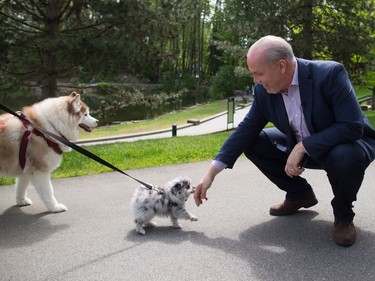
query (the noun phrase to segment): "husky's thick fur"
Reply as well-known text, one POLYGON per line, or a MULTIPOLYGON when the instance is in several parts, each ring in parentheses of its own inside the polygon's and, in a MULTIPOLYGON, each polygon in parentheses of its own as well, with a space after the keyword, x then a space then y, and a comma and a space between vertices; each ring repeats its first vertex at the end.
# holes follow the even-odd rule
MULTIPOLYGON (((24 125, 20 119, 10 114, 2 114, 0 117, 0 175, 11 177, 16 177, 16 203, 20 206, 30 205, 32 202, 27 196, 27 188, 31 182, 48 209, 52 212, 61 212, 68 209, 65 205, 58 203, 54 195, 53 189, 50 177, 52 172, 60 165, 62 158, 61 152, 66 152, 72 149, 59 142, 45 135, 40 135, 30 126, 24 125), (28 129, 31 133, 24 157, 24 169, 20 166, 19 154, 22 140, 24 134, 28 129), (54 150, 61 151, 58 153, 54 150)), ((88 106, 82 102, 79 93, 73 92, 68 96, 64 96, 46 99, 40 102, 30 106, 22 108, 22 112, 31 123, 62 137, 70 141, 76 141, 79 136, 78 126, 87 131, 98 125, 98 120, 90 116, 88 106)))
POLYGON ((170 216, 173 226, 176 228, 182 228, 178 221, 179 218, 195 221, 199 219, 188 212, 185 208, 185 202, 192 193, 194 193, 194 187, 192 187, 189 179, 183 177, 179 177, 167 183, 165 187, 154 187, 153 189, 149 189, 144 186, 140 186, 135 192, 131 203, 133 208, 135 223, 137 232, 143 235, 145 234, 144 226, 156 226, 156 224, 150 220, 155 216, 170 216))

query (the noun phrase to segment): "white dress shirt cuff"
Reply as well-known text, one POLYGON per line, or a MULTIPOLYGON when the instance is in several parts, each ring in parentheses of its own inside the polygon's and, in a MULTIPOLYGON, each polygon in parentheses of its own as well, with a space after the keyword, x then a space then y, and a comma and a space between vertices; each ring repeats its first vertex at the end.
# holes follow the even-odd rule
POLYGON ((220 172, 226 168, 227 166, 226 164, 218 160, 213 160, 211 164, 220 172))

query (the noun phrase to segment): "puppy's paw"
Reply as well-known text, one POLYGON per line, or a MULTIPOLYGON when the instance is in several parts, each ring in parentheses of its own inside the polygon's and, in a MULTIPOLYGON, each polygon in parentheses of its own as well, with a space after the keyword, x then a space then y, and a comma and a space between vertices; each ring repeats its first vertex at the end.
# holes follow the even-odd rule
POLYGON ((137 233, 143 235, 147 234, 146 233, 145 230, 141 227, 137 227, 136 230, 137 233))
POLYGON ((189 220, 194 221, 198 221, 198 218, 195 216, 191 216, 191 219, 189 220))
POLYGON ((17 199, 17 205, 20 206, 28 206, 32 204, 33 203, 32 200, 26 197, 25 198, 19 199, 17 199))
POLYGON ((63 204, 57 203, 59 204, 54 205, 51 209, 50 207, 50 211, 54 213, 58 213, 62 212, 67 211, 67 207, 63 204))
POLYGON ((182 225, 180 223, 176 222, 177 223, 173 223, 173 228, 176 229, 181 229, 182 227, 182 225))
POLYGON ((157 227, 157 223, 153 222, 154 221, 150 221, 146 223, 145 226, 145 227, 152 228, 157 227))

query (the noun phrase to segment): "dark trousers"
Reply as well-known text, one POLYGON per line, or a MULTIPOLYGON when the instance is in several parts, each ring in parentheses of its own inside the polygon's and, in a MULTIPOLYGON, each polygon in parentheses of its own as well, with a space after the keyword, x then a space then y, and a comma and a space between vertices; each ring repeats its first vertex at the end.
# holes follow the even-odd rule
MULTIPOLYGON (((364 174, 366 169, 371 162, 361 147, 356 143, 345 143, 336 146, 329 151, 323 161, 318 163, 308 156, 305 168, 318 169, 322 169, 326 171, 328 179, 331 185, 334 197, 331 202, 335 219, 344 222, 351 222, 355 214, 352 209, 353 207, 352 202, 356 201, 356 197, 363 180, 364 174)), ((291 200, 301 198, 312 190, 312 188, 306 179, 300 176, 292 177, 287 176, 284 170, 289 154, 283 148, 286 142, 285 135, 275 128, 271 128, 263 130, 259 137, 245 152, 246 157, 256 165, 264 175, 272 181, 277 186, 286 192, 286 199, 291 200)))

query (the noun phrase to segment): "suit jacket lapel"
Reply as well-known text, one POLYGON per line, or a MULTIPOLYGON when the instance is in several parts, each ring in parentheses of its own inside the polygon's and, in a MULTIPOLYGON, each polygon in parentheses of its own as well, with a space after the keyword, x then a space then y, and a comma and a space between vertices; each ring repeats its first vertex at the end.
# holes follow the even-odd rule
POLYGON ((283 94, 275 94, 270 97, 272 97, 274 101, 273 100, 274 109, 273 107, 274 112, 276 112, 280 121, 280 123, 274 125, 278 125, 280 131, 281 130, 282 132, 286 132, 290 131, 290 129, 288 117, 285 107, 283 99, 281 95, 283 94))
POLYGON ((293 148, 295 144, 295 140, 290 127, 289 122, 288 116, 286 111, 283 99, 280 93, 275 95, 272 95, 274 107, 274 112, 277 112, 280 122, 277 124, 275 124, 278 129, 285 134, 287 138, 286 143, 286 147, 288 148, 289 152, 293 148))
POLYGON ((314 129, 312 122, 312 117, 313 95, 313 84, 312 79, 309 78, 310 74, 305 64, 299 59, 297 59, 298 67, 298 78, 300 95, 301 99, 301 103, 305 119, 305 121, 310 133, 313 134, 315 130, 314 129))

